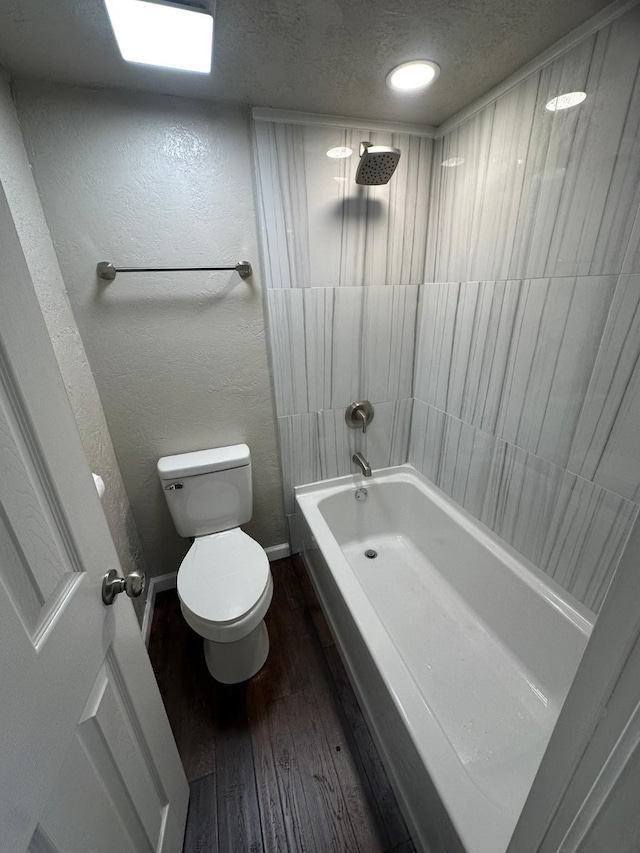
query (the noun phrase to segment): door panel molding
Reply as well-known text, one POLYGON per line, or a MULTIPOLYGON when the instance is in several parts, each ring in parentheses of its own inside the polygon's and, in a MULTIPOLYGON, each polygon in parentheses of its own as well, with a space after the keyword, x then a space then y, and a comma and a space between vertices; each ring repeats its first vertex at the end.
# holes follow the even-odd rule
POLYGON ((10 210, 0 184, 0 524, 0 684, 0 771, 0 847, 12 853, 67 853, 71 850, 111 853, 181 853, 189 789, 131 602, 122 595, 110 608, 103 604, 101 592, 103 574, 121 567, 96 490, 10 210))

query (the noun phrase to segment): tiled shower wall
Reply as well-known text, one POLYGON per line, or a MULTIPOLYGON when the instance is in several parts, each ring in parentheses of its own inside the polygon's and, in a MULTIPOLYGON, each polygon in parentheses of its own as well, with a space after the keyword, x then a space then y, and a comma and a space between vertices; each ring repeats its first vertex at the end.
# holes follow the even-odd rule
POLYGON ((435 483, 588 606, 597 612, 639 508, 640 480, 640 7, 635 8, 515 87, 435 143, 427 270, 420 301, 413 416, 409 460, 435 483), (550 113, 544 106, 556 94, 578 90, 588 93, 583 105, 563 112, 550 113))
POLYGON ((360 448, 374 468, 406 462, 412 405, 415 337, 419 286, 424 282, 432 140, 403 134, 257 121, 256 136, 270 337, 287 511, 296 548, 294 486, 352 472, 352 451, 360 448), (368 189, 355 184, 354 175, 361 140, 401 147, 403 156, 391 184, 368 189), (346 427, 344 416, 350 402, 365 398, 375 405, 375 420, 365 436, 346 427), (338 160, 327 157, 328 149, 344 145, 354 150, 351 158, 338 160))
POLYGON ((598 610, 640 505, 640 6, 565 53, 437 141, 408 135, 256 121, 257 152, 270 330, 287 510, 296 547, 294 485, 352 472, 351 453, 360 448, 374 468, 410 461, 448 494, 593 610, 598 610), (400 146, 403 153, 397 173, 385 188, 361 188, 352 180, 360 140, 400 146), (375 403, 375 421, 366 437, 346 428, 345 406, 361 397, 375 403), (575 109, 552 114, 544 106, 554 95, 573 90, 587 91, 587 100, 575 109), (355 151, 349 160, 330 160, 327 149, 347 145, 355 151))

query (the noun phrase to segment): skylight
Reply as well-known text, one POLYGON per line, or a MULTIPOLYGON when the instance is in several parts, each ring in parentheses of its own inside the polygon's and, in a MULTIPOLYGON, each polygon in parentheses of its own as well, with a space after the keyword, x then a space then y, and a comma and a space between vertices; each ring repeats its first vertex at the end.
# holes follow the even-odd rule
POLYGON ((213 16, 206 12, 179 6, 171 6, 145 0, 105 0, 110 21, 122 56, 126 61, 208 74, 211 69, 213 34, 213 16))

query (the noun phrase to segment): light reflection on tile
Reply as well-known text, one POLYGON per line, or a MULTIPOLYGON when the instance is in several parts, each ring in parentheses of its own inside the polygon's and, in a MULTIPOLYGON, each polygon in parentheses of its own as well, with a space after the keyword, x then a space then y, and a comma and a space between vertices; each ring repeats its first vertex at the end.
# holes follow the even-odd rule
POLYGON ((255 126, 267 288, 327 287, 402 284, 418 284, 423 282, 430 186, 432 139, 407 134, 355 129, 256 122, 255 126), (403 153, 391 183, 378 187, 366 187, 355 184, 359 145, 362 140, 399 147, 403 153), (351 158, 337 160, 326 157, 327 150, 338 145, 351 147, 354 153, 351 158))
MULTIPOLYGON (((437 222, 432 224, 427 268, 435 281, 524 279, 556 276, 616 274, 620 272, 640 201, 640 87, 637 83, 639 66, 640 9, 633 9, 541 69, 437 142, 434 151, 435 165, 457 155, 466 161, 460 167, 434 169, 439 185, 433 189, 438 199, 437 222), (545 109, 546 102, 560 91, 587 91, 587 98, 578 108, 552 113, 545 109)), ((628 263, 633 265, 638 256, 633 252, 628 263)))

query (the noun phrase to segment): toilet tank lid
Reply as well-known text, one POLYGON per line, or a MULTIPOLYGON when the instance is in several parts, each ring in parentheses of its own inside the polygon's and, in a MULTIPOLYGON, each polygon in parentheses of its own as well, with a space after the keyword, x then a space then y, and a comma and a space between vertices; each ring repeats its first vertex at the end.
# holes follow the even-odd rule
POLYGON ((250 464, 250 449, 245 443, 228 446, 162 457, 157 464, 158 474, 162 480, 166 480, 243 467, 250 464))

